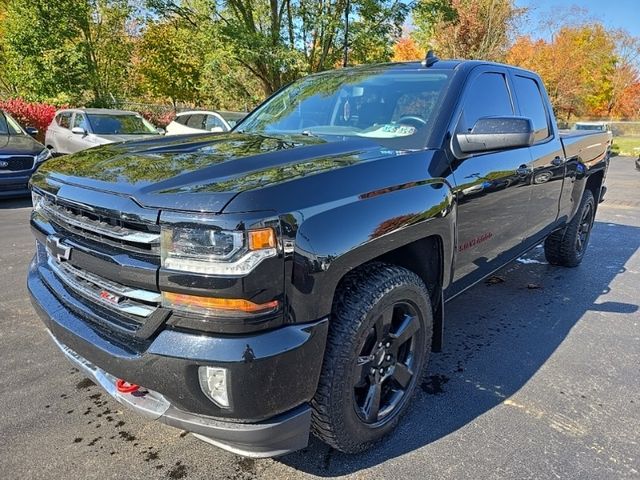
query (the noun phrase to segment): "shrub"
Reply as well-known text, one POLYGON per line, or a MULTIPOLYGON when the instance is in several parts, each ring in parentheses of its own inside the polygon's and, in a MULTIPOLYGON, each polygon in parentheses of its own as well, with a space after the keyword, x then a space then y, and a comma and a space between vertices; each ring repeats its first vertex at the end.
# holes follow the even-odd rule
POLYGON ((154 126, 164 128, 175 118, 175 112, 171 109, 160 109, 156 108, 154 109, 144 109, 139 112, 142 116, 154 125, 154 126))
POLYGON ((0 100, 0 109, 4 110, 17 120, 22 127, 33 127, 38 129, 37 139, 42 142, 44 138, 46 130, 55 115, 56 107, 52 105, 41 103, 29 102, 16 98, 17 99, 0 100))

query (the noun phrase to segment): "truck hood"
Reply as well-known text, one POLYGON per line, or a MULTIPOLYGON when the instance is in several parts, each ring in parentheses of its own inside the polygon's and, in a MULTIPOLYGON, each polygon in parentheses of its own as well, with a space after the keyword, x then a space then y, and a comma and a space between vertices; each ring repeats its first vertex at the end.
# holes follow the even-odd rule
POLYGON ((121 142, 128 141, 140 140, 144 140, 155 137, 155 134, 142 134, 136 135, 114 134, 92 134, 96 141, 102 144, 121 142))
MULTIPOLYGON (((226 134, 208 134, 158 138, 142 141, 106 145, 48 161, 37 171, 32 180, 33 185, 46 190, 56 190, 56 184, 68 184, 130 197, 144 207, 219 213, 240 192, 264 188, 270 185, 391 155, 395 153, 370 140, 356 138, 330 142, 317 137, 301 136, 276 137, 252 134, 230 133, 226 134)), ((268 209, 269 205, 259 205, 255 209, 268 209)))

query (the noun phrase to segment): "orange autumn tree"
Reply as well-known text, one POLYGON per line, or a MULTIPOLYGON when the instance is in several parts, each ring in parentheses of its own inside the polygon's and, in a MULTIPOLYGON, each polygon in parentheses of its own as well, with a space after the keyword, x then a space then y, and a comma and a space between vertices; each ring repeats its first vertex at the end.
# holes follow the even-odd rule
POLYGON ((612 80, 616 64, 616 45, 614 40, 600 23, 572 27, 564 26, 549 41, 541 40, 533 40, 529 37, 519 37, 512 46, 507 55, 507 62, 519 66, 536 71, 543 78, 552 104, 557 114, 561 119, 568 120, 576 116, 597 116, 606 110, 613 91, 612 80))
POLYGON ((411 37, 401 37, 393 46, 393 54, 392 61, 397 62, 419 60, 423 58, 425 54, 424 50, 419 49, 416 43, 411 37))

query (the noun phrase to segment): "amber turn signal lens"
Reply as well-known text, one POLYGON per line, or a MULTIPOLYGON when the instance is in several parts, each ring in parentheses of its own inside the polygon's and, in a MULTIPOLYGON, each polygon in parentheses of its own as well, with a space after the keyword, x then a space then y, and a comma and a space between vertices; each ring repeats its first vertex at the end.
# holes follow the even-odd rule
POLYGON ((276 239, 274 230, 271 228, 262 228, 264 229, 248 230, 248 240, 249 250, 258 250, 276 247, 276 239))
POLYGON ((217 298, 213 297, 205 297, 169 292, 162 292, 164 305, 191 310, 198 310, 228 312, 238 312, 258 314, 259 313, 266 313, 278 309, 278 301, 276 300, 261 304, 257 304, 248 300, 242 299, 217 298))

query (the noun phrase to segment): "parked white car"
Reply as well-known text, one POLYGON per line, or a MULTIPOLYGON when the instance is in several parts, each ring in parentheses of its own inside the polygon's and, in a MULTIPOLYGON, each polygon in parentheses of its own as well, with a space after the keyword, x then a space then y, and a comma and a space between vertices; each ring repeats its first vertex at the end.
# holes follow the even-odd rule
POLYGON ((57 112, 46 133, 45 144, 53 154, 70 154, 96 146, 111 143, 130 140, 151 138, 163 133, 162 129, 157 129, 138 113, 129 111, 104 109, 67 109, 57 112))
POLYGON ((175 119, 166 127, 166 135, 192 134, 196 133, 211 132, 219 133, 230 131, 236 123, 247 115, 244 113, 204 111, 185 111, 177 114, 175 119))

